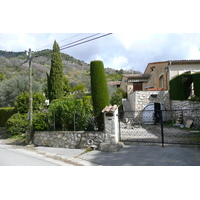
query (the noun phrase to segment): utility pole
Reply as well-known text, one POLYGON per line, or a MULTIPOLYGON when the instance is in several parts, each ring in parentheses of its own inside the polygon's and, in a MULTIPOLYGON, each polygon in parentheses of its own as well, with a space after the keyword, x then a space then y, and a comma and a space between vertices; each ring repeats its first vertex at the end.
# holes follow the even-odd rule
POLYGON ((32 65, 31 61, 32 62, 31 50, 30 48, 28 53, 29 67, 29 130, 26 136, 26 142, 28 145, 31 141, 32 137, 32 114, 33 110, 32 103, 33 99, 32 98, 32 65))

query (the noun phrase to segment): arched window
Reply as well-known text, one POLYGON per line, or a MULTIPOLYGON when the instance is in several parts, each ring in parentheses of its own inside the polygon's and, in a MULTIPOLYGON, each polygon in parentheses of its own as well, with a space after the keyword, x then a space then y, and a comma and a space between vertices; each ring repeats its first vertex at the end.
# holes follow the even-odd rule
POLYGON ((164 88, 164 75, 161 75, 159 79, 159 88, 164 88))

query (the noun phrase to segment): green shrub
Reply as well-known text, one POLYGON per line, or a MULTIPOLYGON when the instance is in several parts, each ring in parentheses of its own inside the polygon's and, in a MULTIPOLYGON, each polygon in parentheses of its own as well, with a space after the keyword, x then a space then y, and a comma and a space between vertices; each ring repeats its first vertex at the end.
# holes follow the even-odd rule
MULTIPOLYGON (((194 88, 194 92, 195 96, 196 97, 200 97, 200 72, 198 72, 193 74, 192 73, 193 80, 194 86, 193 84, 194 88)), ((198 99, 200 98, 196 98, 198 99)))
POLYGON ((55 119, 55 123, 56 129, 69 130, 74 130, 74 128, 79 131, 86 130, 89 125, 90 121, 92 117, 92 109, 91 98, 87 97, 84 97, 84 99, 78 99, 70 97, 71 98, 66 98, 54 100, 51 102, 48 115, 50 119, 51 127, 55 126, 54 125, 54 121, 55 119), (75 125, 74 123, 75 120, 75 125))
MULTIPOLYGON (((24 113, 28 113, 29 109, 29 93, 27 92, 25 92, 21 94, 17 97, 15 104, 16 110, 22 114, 24 113)), ((32 98, 33 96, 33 110, 39 110, 39 109, 44 107, 45 105, 45 99, 46 99, 42 93, 33 93, 32 98)))
POLYGON ((0 108, 0 127, 5 127, 5 124, 6 122, 16 111, 14 107, 8 107, 4 108, 0 108))
POLYGON ((48 124, 47 113, 38 112, 34 112, 33 117, 33 126, 34 130, 42 131, 43 130, 47 130, 48 128, 48 124))
POLYGON ((19 135, 26 132, 28 129, 29 123, 27 114, 23 114, 17 113, 13 115, 7 120, 6 125, 7 132, 8 132, 12 135, 19 135))
POLYGON ((99 131, 102 131, 104 128, 104 117, 102 111, 105 107, 110 105, 109 100, 109 96, 107 84, 106 79, 103 62, 101 61, 92 61, 90 64, 91 85, 92 100, 93 104, 94 114, 97 125, 99 131))
POLYGON ((185 74, 187 73, 183 74, 182 74, 175 77, 171 80, 170 81, 169 86, 170 84, 170 91, 169 89, 170 99, 173 100, 187 100, 191 93, 192 76, 189 74, 185 74))
POLYGON ((113 95, 110 102, 112 106, 113 105, 116 105, 121 106, 122 104, 122 99, 125 98, 126 98, 127 94, 126 96, 126 92, 124 92, 121 88, 117 88, 115 93, 113 95))

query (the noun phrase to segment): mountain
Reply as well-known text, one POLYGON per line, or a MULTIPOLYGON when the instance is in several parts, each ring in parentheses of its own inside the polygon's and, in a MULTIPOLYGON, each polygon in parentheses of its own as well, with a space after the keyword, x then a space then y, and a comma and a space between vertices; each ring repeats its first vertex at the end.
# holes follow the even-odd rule
MULTIPOLYGON (((28 75, 28 62, 24 63, 27 59, 26 53, 25 52, 21 52, 3 51, 0 50, 0 80, 7 79, 8 79, 16 75, 28 75)), ((84 79, 86 75, 89 80, 89 65, 83 61, 81 61, 67 54, 61 53, 62 58, 63 62, 63 69, 64 73, 67 77, 68 78, 71 85, 73 86, 81 83, 85 85, 85 87, 88 87, 88 82, 89 81, 84 79)), ((32 52, 32 56, 35 58, 32 59, 33 75, 33 79, 36 81, 40 82, 42 84, 45 80, 46 82, 46 73, 50 73, 51 57, 52 50, 47 49, 45 50, 34 52, 32 52)))

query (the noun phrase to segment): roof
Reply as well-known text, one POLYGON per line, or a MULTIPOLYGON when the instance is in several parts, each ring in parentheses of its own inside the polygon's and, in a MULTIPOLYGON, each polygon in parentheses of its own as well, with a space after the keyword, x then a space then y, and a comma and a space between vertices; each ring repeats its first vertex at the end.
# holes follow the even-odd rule
POLYGON ((144 72, 145 73, 147 69, 150 64, 157 64, 168 63, 166 64, 171 65, 186 64, 200 64, 200 60, 169 60, 167 61, 154 62, 148 63, 148 64, 144 72))
POLYGON ((121 83, 121 81, 112 81, 107 83, 109 84, 107 85, 120 85, 121 83))
POLYGON ((107 106, 101 111, 104 113, 114 113, 115 111, 118 107, 119 106, 116 105, 112 106, 107 106))
POLYGON ((179 64, 200 64, 200 60, 171 60, 171 62, 170 60, 168 64, 172 65, 179 64))
POLYGON ((123 74, 124 77, 131 78, 148 78, 151 76, 148 74, 123 74))

